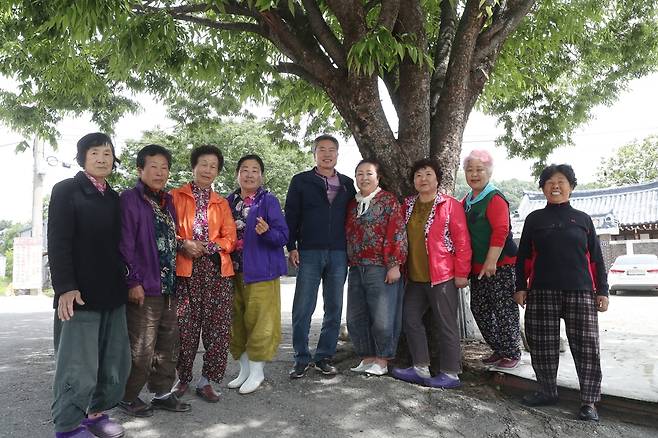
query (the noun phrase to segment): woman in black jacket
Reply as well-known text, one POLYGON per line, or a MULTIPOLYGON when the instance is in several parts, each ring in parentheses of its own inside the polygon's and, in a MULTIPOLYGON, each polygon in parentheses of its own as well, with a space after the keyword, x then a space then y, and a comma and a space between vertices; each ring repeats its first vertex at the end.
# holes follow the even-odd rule
POLYGON ((57 438, 97 436, 120 437, 125 433, 122 427, 102 412, 115 406, 121 399, 130 368, 130 350, 126 322, 125 304, 127 300, 127 288, 125 282, 125 268, 119 255, 120 220, 118 195, 106 182, 116 160, 113 146, 109 137, 101 133, 92 133, 81 138, 77 144, 77 162, 84 169, 72 178, 59 182, 53 187, 49 209, 48 236, 48 250, 56 312, 54 324, 54 340, 56 367, 53 389, 54 395, 52 414, 57 438))
POLYGON ((569 198, 577 182, 573 168, 565 164, 548 166, 541 173, 539 185, 547 199, 546 207, 529 214, 525 220, 516 261, 516 286, 515 301, 522 306, 527 305, 525 316, 525 328, 533 366, 541 390, 523 398, 523 403, 529 406, 539 406, 555 404, 558 400, 556 380, 559 360, 560 318, 565 320, 566 331, 580 383, 581 403, 579 418, 586 421, 598 421, 598 415, 595 405, 600 399, 601 375, 597 311, 604 312, 608 307, 608 288, 605 267, 598 238, 591 218, 585 213, 570 207, 569 198))

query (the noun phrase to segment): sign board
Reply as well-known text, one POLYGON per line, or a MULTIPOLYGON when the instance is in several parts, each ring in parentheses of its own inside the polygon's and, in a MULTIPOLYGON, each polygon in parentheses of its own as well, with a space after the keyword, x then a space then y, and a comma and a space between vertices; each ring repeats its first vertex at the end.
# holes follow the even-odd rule
POLYGON ((42 261, 43 255, 42 242, 42 238, 24 237, 18 237, 14 239, 13 256, 13 289, 41 289, 43 280, 42 273, 42 261))

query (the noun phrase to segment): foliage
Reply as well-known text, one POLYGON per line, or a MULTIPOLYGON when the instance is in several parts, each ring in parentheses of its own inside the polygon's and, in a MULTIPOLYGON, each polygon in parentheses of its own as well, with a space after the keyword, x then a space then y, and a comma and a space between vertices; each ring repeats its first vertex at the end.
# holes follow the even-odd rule
POLYGON ((115 189, 120 191, 134 186, 136 179, 135 160, 138 152, 144 145, 152 143, 160 144, 172 151, 173 161, 168 184, 169 189, 183 185, 193 179, 190 167, 190 152, 192 147, 204 144, 214 144, 221 148, 224 158, 224 167, 215 183, 215 190, 225 196, 237 188, 235 167, 239 158, 252 152, 260 155, 265 164, 264 185, 274 193, 283 205, 286 195, 289 182, 293 175, 312 166, 312 158, 309 152, 302 152, 298 145, 276 144, 268 137, 264 124, 256 121, 236 122, 223 122, 216 120, 212 123, 204 123, 191 126, 178 126, 170 133, 162 131, 148 131, 137 141, 129 141, 120 154, 122 164, 109 180, 115 189))
POLYGON ((581 0, 566 2, 552 0, 542 2, 506 43, 480 104, 482 109, 497 117, 506 133, 497 142, 506 146, 511 155, 526 158, 539 158, 535 172, 542 168, 548 155, 554 148, 572 143, 571 133, 590 118, 592 109, 598 105, 609 105, 625 87, 627 80, 655 71, 658 55, 656 3, 627 0, 604 2, 596 0, 581 0))
POLYGON ((641 141, 635 141, 620 147, 612 157, 602 159, 602 160, 597 172, 597 182, 604 186, 611 186, 635 184, 648 182, 658 180, 658 136, 654 135, 648 137, 641 141))
MULTIPOLYGON (((652 0, 521 0, 513 2, 494 0, 420 0, 375 2, 290 0, 147 1, 143 0, 10 0, 0 4, 0 73, 19 82, 18 92, 0 90, 0 121, 25 134, 36 133, 54 143, 57 123, 63 115, 88 112, 101 129, 109 131, 121 115, 138 108, 130 93, 148 91, 168 104, 176 121, 189 124, 220 115, 239 113, 245 103, 268 104, 272 109, 271 134, 283 132, 306 138, 325 130, 353 134, 363 156, 376 156, 391 168, 429 154, 445 159, 441 147, 453 154, 448 169, 456 170, 463 126, 476 100, 481 110, 496 116, 506 132, 500 140, 512 156, 544 160, 553 148, 570 143, 573 130, 587 120, 593 107, 613 101, 628 81, 654 70, 658 61, 658 3, 652 0), (377 81, 385 84, 400 123, 395 135, 384 115, 377 81)), ((397 168, 396 179, 405 173, 397 168)))

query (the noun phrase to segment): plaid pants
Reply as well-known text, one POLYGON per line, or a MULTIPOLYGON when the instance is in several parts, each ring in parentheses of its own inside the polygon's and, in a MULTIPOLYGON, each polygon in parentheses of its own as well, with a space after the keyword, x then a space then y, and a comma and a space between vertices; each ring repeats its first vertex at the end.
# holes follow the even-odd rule
POLYGON ((559 361, 560 318, 565 320, 566 332, 579 380, 582 404, 599 402, 602 376, 600 362, 598 323, 595 294, 591 291, 557 290, 532 290, 528 293, 525 317, 525 330, 531 353, 532 365, 543 393, 552 397, 558 397, 556 381, 559 361))

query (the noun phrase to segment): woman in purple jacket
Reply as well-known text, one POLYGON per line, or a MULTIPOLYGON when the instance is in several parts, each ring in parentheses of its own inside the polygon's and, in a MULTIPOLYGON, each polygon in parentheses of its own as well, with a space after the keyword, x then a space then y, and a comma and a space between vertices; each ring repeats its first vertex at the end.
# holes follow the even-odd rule
POLYGON ((272 360, 281 338, 280 313, 280 276, 288 273, 283 247, 288 242, 288 228, 278 200, 275 195, 262 188, 264 168, 263 160, 257 155, 244 155, 238 162, 236 171, 239 188, 227 198, 236 223, 238 240, 235 251, 231 254, 236 275, 233 308, 232 335, 230 345, 230 351, 234 359, 239 360, 240 366, 239 376, 228 384, 228 388, 238 388, 241 394, 251 393, 257 389, 264 379, 263 368, 264 362, 272 360))

